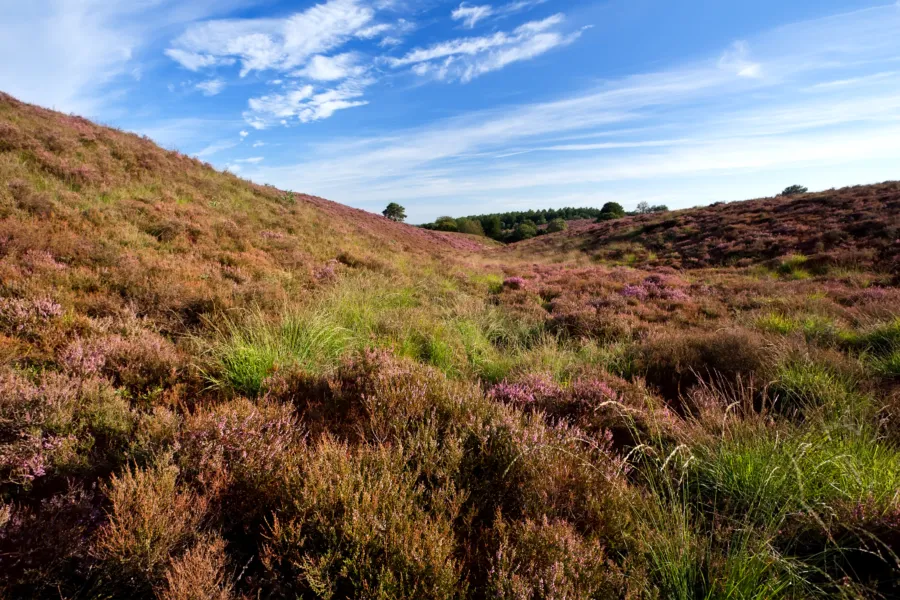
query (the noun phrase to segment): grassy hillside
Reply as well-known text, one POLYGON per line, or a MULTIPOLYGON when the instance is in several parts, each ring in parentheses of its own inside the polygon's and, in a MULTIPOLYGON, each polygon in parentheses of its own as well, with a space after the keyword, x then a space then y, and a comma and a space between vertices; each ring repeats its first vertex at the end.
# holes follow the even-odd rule
POLYGON ((719 204, 706 207, 630 217, 598 223, 577 221, 566 231, 518 243, 508 249, 510 255, 530 259, 537 256, 549 259, 562 256, 621 262, 625 264, 690 268, 756 264, 794 254, 809 257, 809 266, 826 267, 869 268, 900 274, 900 182, 890 182, 878 185, 853 187, 812 194, 719 204))
POLYGON ((893 597, 900 591, 900 295, 895 274, 897 184, 837 191, 832 205, 823 196, 757 201, 576 227, 502 249, 474 238, 420 230, 317 198, 257 186, 142 139, 0 97, 0 598, 366 598, 379 599, 770 598, 893 597))

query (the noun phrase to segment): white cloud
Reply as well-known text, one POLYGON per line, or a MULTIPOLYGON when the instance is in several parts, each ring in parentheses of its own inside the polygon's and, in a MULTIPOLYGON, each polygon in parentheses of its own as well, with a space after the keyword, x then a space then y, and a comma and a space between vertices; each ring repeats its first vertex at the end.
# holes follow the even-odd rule
POLYGON ((313 56, 304 68, 295 74, 317 81, 334 81, 363 75, 367 69, 359 64, 360 56, 353 52, 336 55, 331 57, 319 55, 313 56))
POLYGON ((463 3, 451 12, 451 17, 453 20, 462 21, 464 26, 470 29, 474 27, 478 22, 494 14, 493 9, 491 5, 470 5, 463 3))
POLYGON ((257 164, 263 161, 265 157, 249 157, 251 158, 237 159, 233 162, 238 163, 257 164))
POLYGON ((218 94, 227 86, 223 79, 218 78, 199 83, 195 85, 195 88, 203 92, 204 96, 214 96, 218 94))
POLYGON ((379 46, 385 48, 396 46, 402 44, 403 40, 399 38, 392 36, 386 36, 379 42, 379 46))
POLYGON ((394 67, 411 66, 413 73, 422 76, 431 76, 439 80, 458 80, 467 82, 488 72, 499 70, 512 63, 534 58, 552 49, 570 44, 581 35, 581 30, 566 34, 560 29, 565 19, 561 12, 542 20, 528 22, 518 27, 511 33, 499 32, 486 36, 456 39, 413 50, 402 57, 386 59, 387 63, 394 67))
POLYGON ((27 101, 69 112, 110 118, 126 112, 114 110, 135 74, 143 71, 139 60, 161 31, 206 18, 213 14, 226 14, 239 4, 245 8, 258 0, 195 0, 191 2, 176 0, 147 0, 124 2, 101 0, 0 0, 0 55, 11 58, 0 62, 0 89, 27 101))
POLYGON ((374 17, 374 10, 357 0, 329 0, 283 19, 239 19, 211 21, 194 25, 176 39, 166 53, 186 67, 195 69, 223 64, 223 61, 241 61, 241 77, 253 71, 275 70, 284 71, 300 67, 312 56, 326 52, 342 45, 359 32, 364 31, 374 17))
POLYGON ((265 146, 265 143, 261 141, 256 141, 258 142, 254 142, 252 145, 253 148, 257 148, 265 146))
POLYGON ((365 88, 373 82, 369 80, 348 80, 331 89, 317 90, 313 85, 306 85, 283 94, 273 94, 248 100, 249 110, 244 113, 245 120, 254 128, 263 129, 276 123, 289 124, 291 119, 296 119, 303 124, 329 118, 337 111, 369 104, 362 98, 365 88))
POLYGON ((241 138, 242 139, 246 138, 249 134, 250 133, 245 130, 243 130, 239 132, 239 134, 241 138))

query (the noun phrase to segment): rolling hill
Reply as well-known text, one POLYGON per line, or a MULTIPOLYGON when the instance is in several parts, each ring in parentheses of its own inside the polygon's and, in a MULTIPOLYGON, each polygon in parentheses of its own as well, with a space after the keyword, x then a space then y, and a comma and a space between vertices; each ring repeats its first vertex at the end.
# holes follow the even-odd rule
POLYGON ((811 264, 869 268, 900 274, 900 182, 888 182, 883 184, 853 187, 810 194, 717 204, 706 207, 629 217, 603 222, 577 221, 566 231, 527 240, 510 246, 506 252, 522 258, 584 255, 590 259, 627 260, 630 264, 684 268, 713 267, 734 265, 745 266, 796 254, 807 256, 811 264))

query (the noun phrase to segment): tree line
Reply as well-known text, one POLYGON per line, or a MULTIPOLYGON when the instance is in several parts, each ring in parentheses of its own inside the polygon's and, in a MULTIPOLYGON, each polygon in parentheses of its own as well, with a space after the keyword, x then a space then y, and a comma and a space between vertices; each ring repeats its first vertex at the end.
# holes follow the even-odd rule
POLYGON ((568 228, 567 221, 590 219, 601 221, 623 217, 629 215, 666 211, 667 206, 651 206, 644 202, 639 204, 636 211, 626 212, 620 204, 608 201, 602 208, 584 207, 567 207, 556 209, 517 211, 460 217, 441 216, 432 223, 422 224, 423 228, 434 230, 465 233, 485 236, 503 242, 514 242, 544 234, 562 231, 568 228))

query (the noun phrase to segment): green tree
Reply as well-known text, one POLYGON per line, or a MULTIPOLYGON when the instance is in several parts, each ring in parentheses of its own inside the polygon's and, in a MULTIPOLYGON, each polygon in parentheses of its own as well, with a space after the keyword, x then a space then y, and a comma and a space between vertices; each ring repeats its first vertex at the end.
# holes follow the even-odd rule
POLYGON ((434 228, 440 231, 454 232, 458 231, 458 226, 456 221, 453 217, 447 216, 441 216, 434 223, 435 227, 434 228))
POLYGON ((800 185, 791 185, 784 189, 781 195, 784 196, 791 196, 800 194, 804 194, 808 192, 808 188, 800 185))
POLYGON ((406 219, 405 208, 396 203, 392 202, 391 201, 383 212, 384 216, 393 221, 402 222, 406 219))
POLYGON ((598 217, 597 221, 603 221, 621 218, 625 216, 625 211, 621 204, 614 202, 606 202, 603 206, 598 217))
POLYGON ((472 234, 481 236, 485 235, 481 222, 477 220, 465 218, 458 221, 458 229, 460 233, 472 234))
POLYGON ((495 215, 492 215, 481 220, 482 227, 486 236, 498 240, 502 237, 503 231, 502 224, 499 216, 495 215))
POLYGON ((516 226, 513 235, 513 241, 519 241, 535 237, 538 233, 536 225, 531 220, 526 220, 516 226))
POLYGON ((561 218, 556 218, 551 220, 547 228, 548 233, 553 233, 557 232, 564 231, 568 228, 568 226, 565 220, 561 218))

